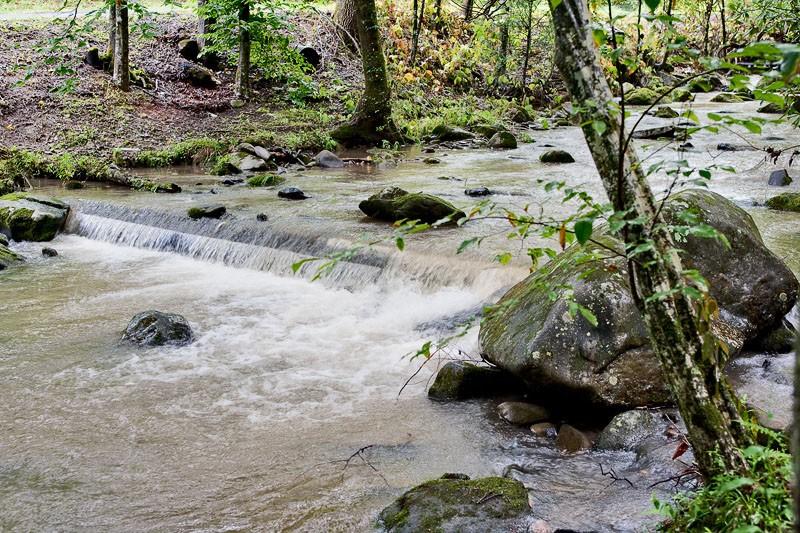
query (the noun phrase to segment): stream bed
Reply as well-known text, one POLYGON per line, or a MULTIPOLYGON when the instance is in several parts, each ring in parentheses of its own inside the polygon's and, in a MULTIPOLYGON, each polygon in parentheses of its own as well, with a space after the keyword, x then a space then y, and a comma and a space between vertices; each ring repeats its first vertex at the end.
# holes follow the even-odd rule
MULTIPOLYGON (((66 232, 50 244, 60 256, 44 259, 37 244, 14 245, 29 261, 0 275, 0 531, 370 531, 378 512, 408 487, 450 471, 474 476, 497 475, 523 464, 534 516, 555 526, 579 530, 639 531, 653 524, 650 497, 670 498, 671 484, 652 485, 667 475, 657 466, 643 467, 630 452, 559 455, 552 442, 501 422, 494 413, 495 401, 435 403, 424 394, 438 360, 431 363, 398 394, 422 361, 409 359, 426 341, 450 332, 455 317, 469 316, 529 272, 524 253, 505 267, 492 260, 499 251, 519 251, 519 242, 507 241, 504 221, 489 220, 412 237, 401 254, 388 241, 337 267, 332 275, 316 283, 291 272, 292 263, 391 233, 389 227, 366 220, 357 210, 358 201, 390 184, 440 195, 462 208, 474 204, 462 191, 473 186, 489 186, 497 203, 518 209, 530 205, 557 216, 570 210, 538 184, 538 180, 564 180, 601 197, 603 192, 578 128, 530 132, 536 141, 511 151, 444 150, 437 165, 426 165, 412 152, 407 162, 376 168, 315 169, 288 175, 286 185, 299 186, 313 198, 299 203, 279 200, 274 188, 227 187, 189 167, 150 174, 181 184, 182 195, 154 195, 98 186, 70 192, 48 182, 36 183, 42 194, 59 195, 73 206, 66 232), (198 340, 186 347, 139 349, 118 342, 130 317, 147 308, 182 313, 194 328, 198 340), (231 215, 221 221, 190 222, 184 215, 188 206, 222 202, 231 215), (537 160, 548 144, 572 152, 577 164, 543 165, 537 160), (461 240, 492 233, 480 248, 455 255, 461 240), (599 467, 612 467, 633 483, 614 483, 599 467)), ((765 185, 772 166, 758 150, 719 152, 717 142, 743 143, 740 135, 695 134, 692 151, 680 152, 651 140, 637 145, 646 158, 687 159, 691 165, 732 165, 738 172, 716 174, 709 187, 743 206, 753 215, 768 245, 800 273, 800 215, 772 212, 757 206, 777 190, 765 185)), ((763 398, 776 412, 789 408, 790 388, 783 378, 764 379, 760 354, 739 360, 736 377, 749 396, 763 398)), ((764 132, 781 140, 745 135, 755 146, 800 144, 799 130, 777 124, 764 132)), ((479 359, 475 327, 454 345, 446 356, 479 359)), ((700 115, 721 109, 701 94, 693 109, 700 115)), ((724 104, 725 111, 754 115, 756 104, 724 104)), ((774 358, 776 372, 789 373, 791 355, 774 358)), ((652 179, 655 191, 666 189, 669 179, 661 173, 652 179)))

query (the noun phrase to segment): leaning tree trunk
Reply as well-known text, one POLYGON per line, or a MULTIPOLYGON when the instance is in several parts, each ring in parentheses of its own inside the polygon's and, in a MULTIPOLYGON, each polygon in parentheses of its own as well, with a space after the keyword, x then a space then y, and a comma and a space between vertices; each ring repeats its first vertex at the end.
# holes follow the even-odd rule
POLYGON ((249 26, 250 14, 250 2, 246 0, 240 3, 238 18, 239 20, 239 53, 238 62, 235 80, 235 94, 238 99, 245 100, 249 98, 251 93, 250 80, 251 52, 251 38, 249 26))
POLYGON ((116 43, 116 31, 117 27, 116 14, 116 2, 109 5, 109 18, 108 22, 109 26, 109 37, 105 56, 109 59, 107 60, 113 62, 115 53, 116 43))
POLYGON ((357 43, 358 36, 358 32, 356 16, 356 5, 355 0, 337 0, 335 6, 333 16, 333 20, 336 25, 340 37, 351 49, 356 50, 353 45, 357 43))
POLYGON ((474 0, 464 0, 463 12, 464 20, 469 21, 472 19, 473 15, 474 4, 474 0))
POLYGON ((643 315, 653 348, 658 358, 666 380, 682 414, 701 474, 707 478, 723 471, 744 472, 746 464, 738 449, 748 441, 739 416, 734 396, 722 372, 722 357, 705 319, 699 316, 691 300, 681 291, 669 291, 683 284, 681 263, 671 234, 655 223, 661 221, 655 200, 635 151, 628 143, 618 109, 614 111, 612 96, 595 49, 585 0, 562 0, 550 4, 555 31, 556 62, 575 104, 592 101, 593 105, 582 112, 583 131, 607 194, 617 212, 629 212, 628 217, 651 222, 630 227, 623 235, 626 244, 635 245, 649 239, 653 242, 653 251, 640 254, 629 265, 632 293, 643 315), (597 120, 605 124, 605 128, 592 127, 597 120), (718 454, 720 462, 714 461, 712 451, 718 454))
POLYGON ((347 146, 375 145, 385 140, 390 142, 403 141, 403 137, 395 125, 391 115, 391 94, 377 19, 375 0, 355 0, 357 11, 357 24, 365 82, 365 88, 352 119, 332 132, 332 138, 347 146))
POLYGON ((130 85, 129 44, 129 26, 127 0, 115 0, 116 24, 116 36, 113 65, 113 82, 123 91, 130 91, 130 85))
POLYGON ((799 333, 795 345, 794 389, 793 398, 793 413, 792 450, 795 481, 793 489, 794 495, 795 531, 800 532, 800 335, 799 333))

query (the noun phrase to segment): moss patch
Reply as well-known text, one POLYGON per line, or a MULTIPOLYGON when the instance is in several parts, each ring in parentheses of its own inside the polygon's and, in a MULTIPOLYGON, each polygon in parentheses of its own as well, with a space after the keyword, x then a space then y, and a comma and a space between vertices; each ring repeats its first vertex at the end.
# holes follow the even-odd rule
POLYGON ((116 149, 113 154, 113 159, 116 164, 122 167, 158 168, 162 167, 195 162, 209 161, 229 148, 227 144, 208 138, 199 138, 182 141, 162 150, 130 151, 116 149))
POLYGON ((286 179, 282 177, 275 174, 259 174, 249 178, 246 183, 251 187, 262 187, 275 186, 284 183, 286 179))
POLYGON ((767 200, 766 204, 769 208, 777 210, 785 211, 800 212, 800 193, 784 193, 767 200))

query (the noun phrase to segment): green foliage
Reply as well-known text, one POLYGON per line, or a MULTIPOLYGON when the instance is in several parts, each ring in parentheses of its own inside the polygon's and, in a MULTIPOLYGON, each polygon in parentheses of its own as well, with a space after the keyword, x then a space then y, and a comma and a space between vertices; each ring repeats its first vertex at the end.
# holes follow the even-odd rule
POLYGON ((129 155, 120 150, 115 150, 113 158, 117 165, 127 167, 157 168, 200 161, 206 161, 227 150, 228 144, 208 138, 199 138, 182 141, 162 150, 147 150, 129 155))
POLYGON ((747 533, 787 531, 791 530, 794 517, 790 484, 792 477, 791 456, 783 443, 784 439, 774 432, 761 428, 761 432, 770 433, 776 448, 772 449, 760 446, 751 446, 741 452, 748 462, 748 472, 743 476, 721 475, 712 479, 694 494, 679 494, 672 503, 653 501, 656 510, 666 516, 666 521, 660 526, 660 531, 675 532, 693 531, 710 533, 723 531, 747 533))

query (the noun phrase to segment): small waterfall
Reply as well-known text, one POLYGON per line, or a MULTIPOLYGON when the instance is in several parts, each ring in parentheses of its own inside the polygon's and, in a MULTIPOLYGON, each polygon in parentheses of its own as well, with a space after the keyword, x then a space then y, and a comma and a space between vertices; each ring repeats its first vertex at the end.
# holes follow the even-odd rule
MULTIPOLYGON (((178 254, 198 260, 292 276, 292 264, 307 258, 323 257, 352 248, 355 243, 333 235, 326 235, 319 225, 287 225, 253 222, 232 218, 217 220, 209 219, 191 220, 181 214, 152 209, 134 209, 121 205, 86 201, 73 204, 66 228, 67 233, 115 244, 178 254)), ((411 250, 401 252, 392 246, 381 244, 350 253, 323 276, 323 283, 339 287, 352 288, 373 284, 412 283, 426 291, 446 287, 470 288, 486 296, 512 284, 525 275, 524 269, 499 265, 454 255, 454 249, 437 254, 415 252, 411 250)), ((311 279, 316 273, 323 261, 303 264, 298 274, 311 279)))

